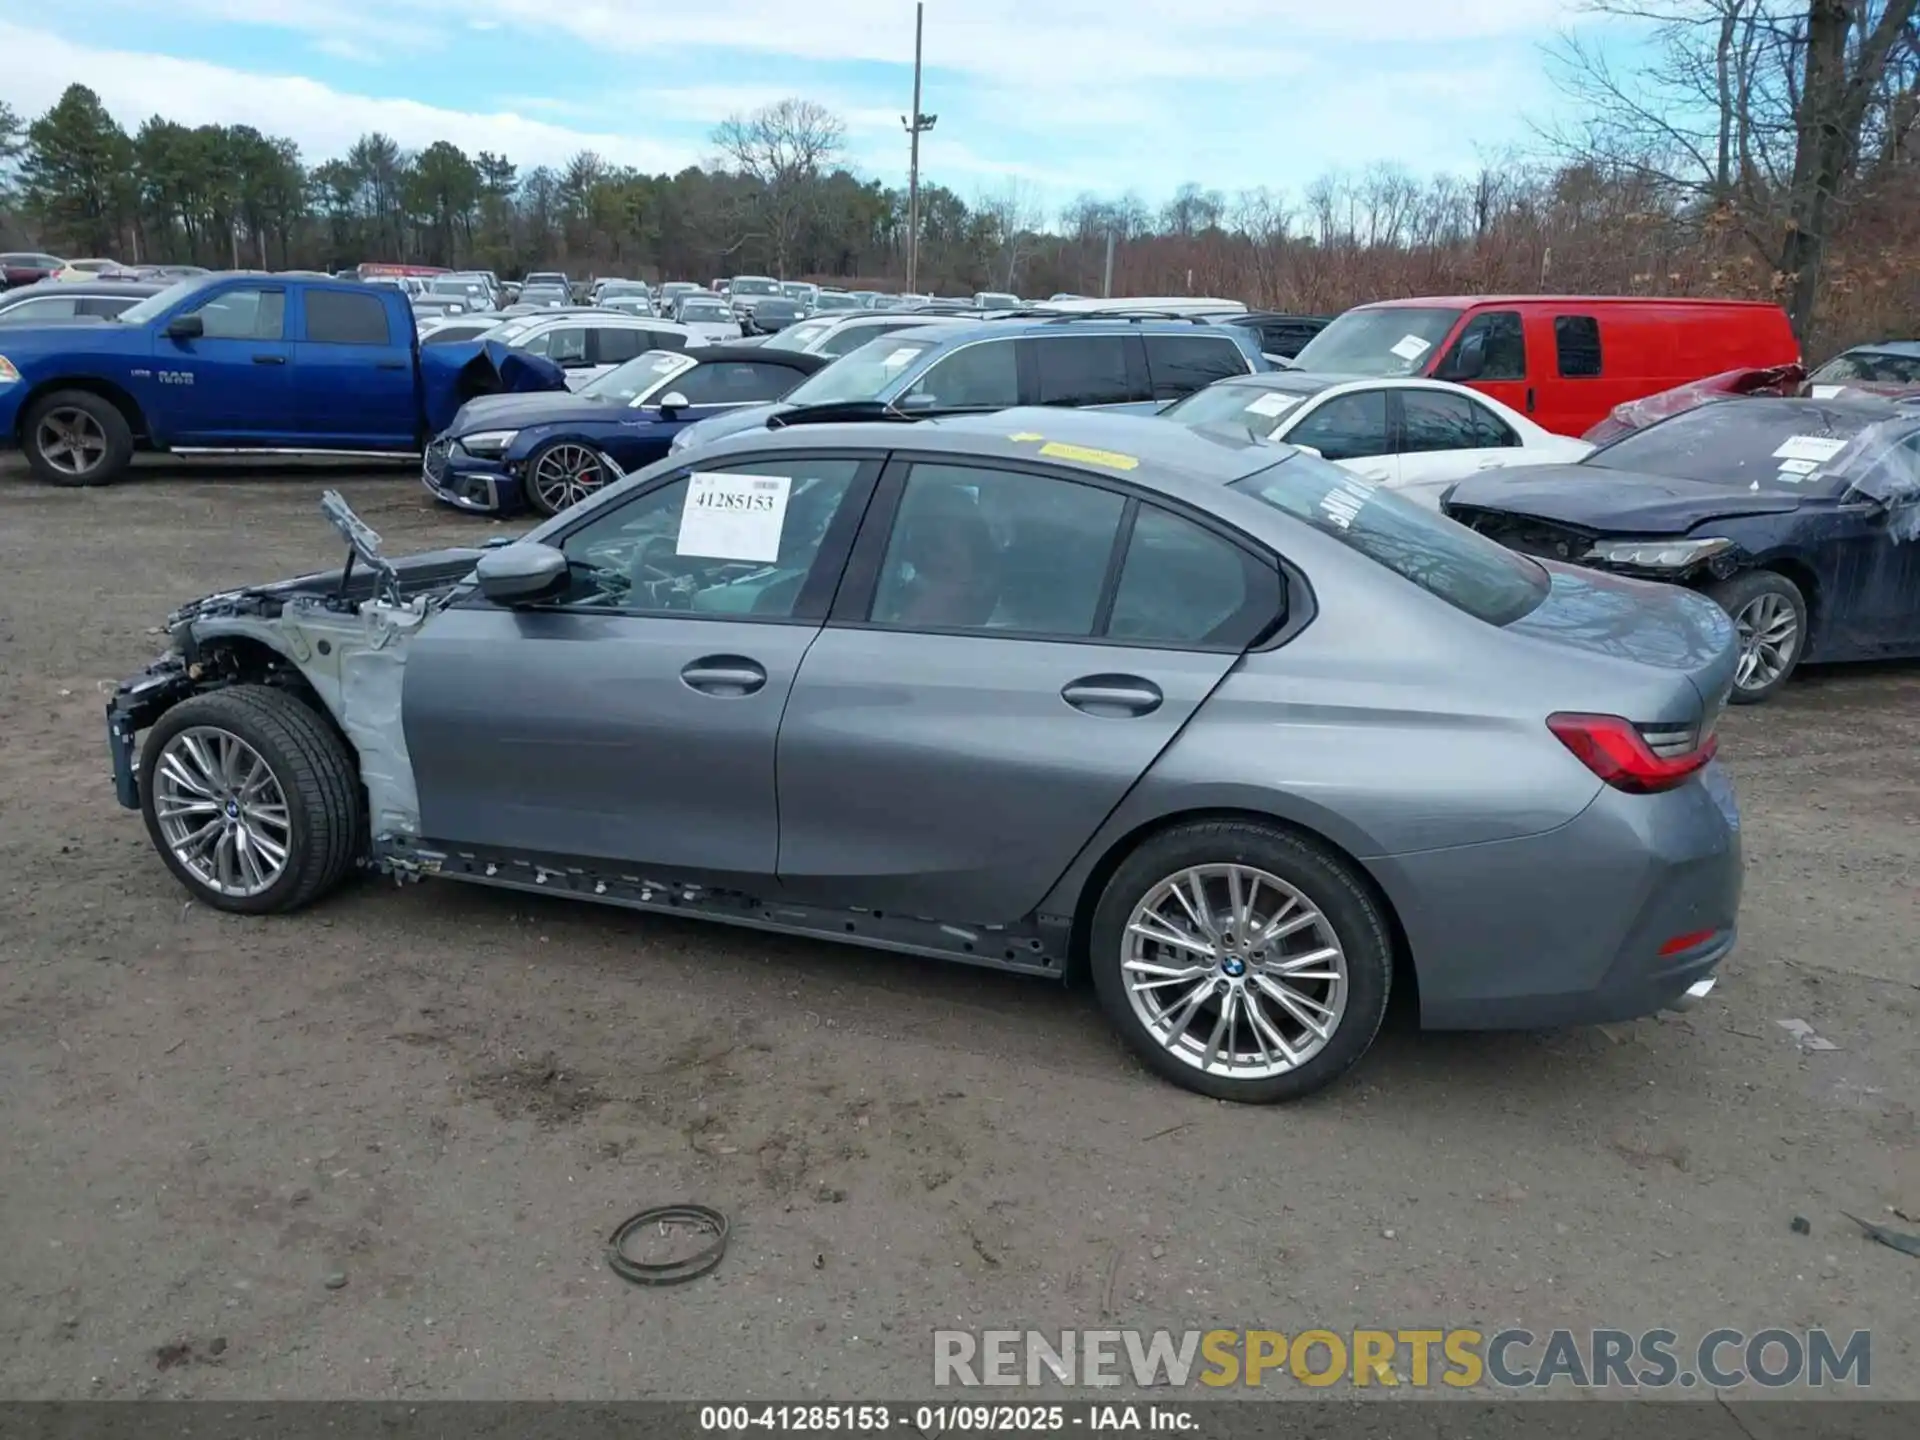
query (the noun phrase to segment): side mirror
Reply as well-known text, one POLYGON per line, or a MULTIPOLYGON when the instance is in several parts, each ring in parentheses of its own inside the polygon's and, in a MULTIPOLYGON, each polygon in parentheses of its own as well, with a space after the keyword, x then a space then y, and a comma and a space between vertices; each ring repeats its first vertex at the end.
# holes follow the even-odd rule
POLYGON ((196 313, 176 316, 168 322, 165 332, 170 339, 180 340, 203 337, 204 333, 204 322, 202 316, 196 313))
POLYGON ((1486 362, 1485 333, 1477 332, 1466 337, 1462 340, 1437 378, 1459 381, 1468 381, 1478 378, 1484 371, 1486 362))
POLYGON ((494 603, 510 606, 532 602, 549 596, 565 585, 569 564, 563 552, 546 544, 522 541, 486 551, 476 565, 476 575, 483 595, 494 603))
POLYGON ((675 412, 689 408, 689 402, 682 392, 671 391, 659 400, 659 407, 664 415, 669 415, 675 412))

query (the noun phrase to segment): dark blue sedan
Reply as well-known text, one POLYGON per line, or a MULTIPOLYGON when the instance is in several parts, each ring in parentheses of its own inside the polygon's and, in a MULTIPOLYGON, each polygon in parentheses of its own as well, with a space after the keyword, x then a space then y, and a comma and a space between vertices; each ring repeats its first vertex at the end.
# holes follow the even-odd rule
POLYGON ((578 392, 488 396, 470 401, 426 451, 423 473, 425 485, 439 500, 474 513, 506 514, 525 507, 547 516, 573 505, 614 479, 666 456, 674 436, 693 422, 743 406, 775 401, 830 361, 827 357, 755 347, 708 346, 685 352, 648 351, 590 382, 578 392))
POLYGON ((1508 468, 1463 480, 1444 497, 1445 514, 1526 554, 1699 589, 1719 603, 1734 620, 1741 650, 1730 699, 1739 704, 1761 702, 1776 693, 1803 660, 1818 663, 1920 656, 1920 414, 1876 398, 1727 398, 1679 414, 1607 444, 1573 465, 1508 468))

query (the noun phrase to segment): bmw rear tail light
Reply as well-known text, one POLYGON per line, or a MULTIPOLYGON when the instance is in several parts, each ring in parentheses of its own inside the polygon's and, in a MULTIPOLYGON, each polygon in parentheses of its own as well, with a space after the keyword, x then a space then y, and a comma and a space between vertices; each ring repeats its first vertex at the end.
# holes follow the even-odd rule
POLYGON ((1718 735, 1710 730, 1704 736, 1692 727, 1666 725, 1640 726, 1617 716, 1559 713, 1549 716, 1547 725, 1557 738, 1601 780, 1616 789, 1632 794, 1650 794, 1673 790, 1704 768, 1717 754, 1718 735))

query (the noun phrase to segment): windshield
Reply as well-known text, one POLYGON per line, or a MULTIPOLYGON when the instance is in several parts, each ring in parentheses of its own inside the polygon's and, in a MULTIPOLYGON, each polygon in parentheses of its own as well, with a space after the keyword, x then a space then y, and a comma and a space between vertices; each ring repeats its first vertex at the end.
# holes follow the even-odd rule
POLYGON ((699 302, 684 302, 679 306, 678 317, 682 322, 727 322, 731 320, 731 313, 725 306, 716 301, 703 301, 699 302))
POLYGON ((1852 440, 1894 412, 1818 401, 1733 398, 1717 400, 1624 436, 1581 460, 1580 464, 1602 470, 1631 472, 1710 485, 1778 493, 1837 493, 1836 462, 1852 440))
POLYGON ((731 282, 731 293, 738 295, 772 296, 781 294, 779 283, 770 280, 748 278, 737 278, 731 282))
POLYGON ((1433 357, 1432 350, 1443 341, 1461 314, 1460 310, 1393 307, 1353 309, 1337 317, 1294 356, 1294 368, 1318 373, 1378 377, 1397 377, 1419 373, 1433 357))
POLYGON ((1004 293, 984 293, 976 297, 976 301, 982 308, 1010 309, 1019 307, 1020 302, 1017 296, 1004 293))
POLYGON ((137 325, 147 323, 193 293, 210 283, 212 277, 199 276, 179 281, 121 312, 116 318, 119 322, 137 325))
POLYGON ((833 323, 814 321, 793 326, 767 339, 763 348, 798 352, 805 351, 813 342, 833 329, 833 323))
POLYGON ((1861 382, 1869 384, 1920 385, 1920 355, 1904 355, 1879 352, 1863 351, 1845 354, 1835 358, 1812 373, 1808 380, 1815 383, 1861 382))
POLYGON ((1542 566, 1388 489, 1376 487, 1323 460, 1298 452, 1275 466, 1230 485, 1327 535, 1444 601, 1489 624, 1506 625, 1533 611, 1547 596, 1552 580, 1542 566))
POLYGON ((849 295, 823 294, 815 297, 814 308, 819 312, 840 312, 858 310, 864 308, 856 298, 849 295))
POLYGON ((788 393, 783 403, 799 406, 878 400, 897 383, 936 342, 889 337, 866 344, 833 362, 788 393))
POLYGON ((578 393, 611 399, 630 404, 640 404, 652 393, 697 363, 692 357, 674 352, 655 350, 645 352, 582 386, 578 393))
POLYGON ((1295 409, 1325 385, 1312 381, 1300 387, 1274 388, 1268 386, 1236 383, 1211 384, 1158 413, 1163 418, 1194 427, 1227 428, 1263 439, 1271 438, 1291 416, 1295 409))
POLYGON ((804 300, 811 294, 812 288, 809 284, 788 282, 782 285, 781 290, 787 297, 799 300, 804 300))

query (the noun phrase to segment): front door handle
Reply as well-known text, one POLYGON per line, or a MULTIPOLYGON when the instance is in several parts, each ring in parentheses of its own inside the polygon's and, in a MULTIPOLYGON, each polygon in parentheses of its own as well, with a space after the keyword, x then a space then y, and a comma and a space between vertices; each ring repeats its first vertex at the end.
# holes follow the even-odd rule
POLYGON ((1142 716, 1157 710, 1165 700, 1162 691, 1151 682, 1136 676, 1107 674, 1084 677, 1069 683, 1061 693, 1066 703, 1086 713, 1104 718, 1121 718, 1142 716))
POLYGON ((767 671, 756 662, 744 657, 728 655, 706 656, 685 666, 680 673, 682 681, 692 690, 719 697, 735 697, 753 694, 765 686, 768 679, 767 671))
POLYGON ((255 354, 252 358, 254 365, 283 365, 287 362, 285 356, 269 354, 255 354))

